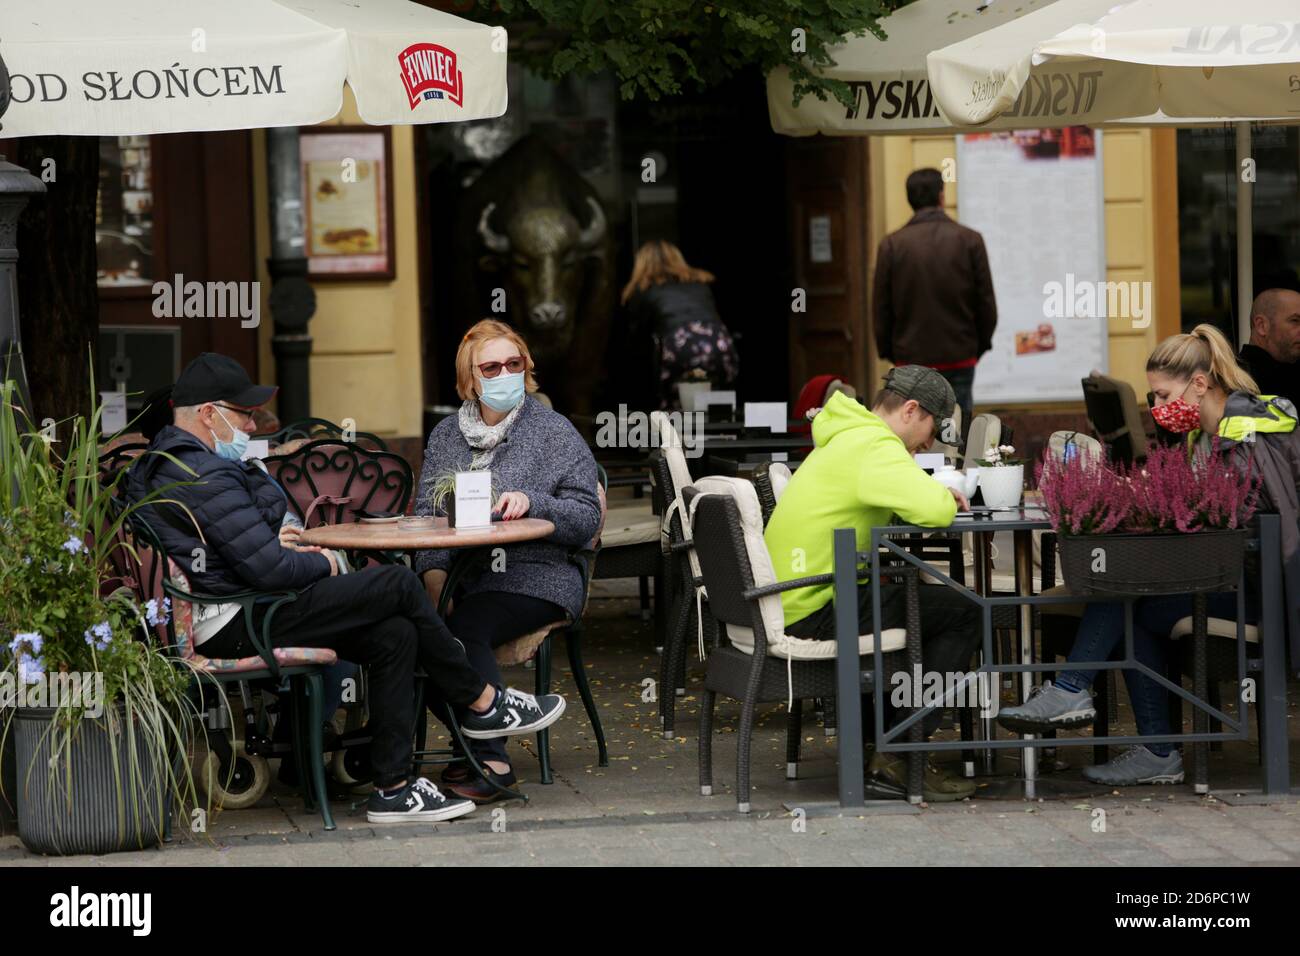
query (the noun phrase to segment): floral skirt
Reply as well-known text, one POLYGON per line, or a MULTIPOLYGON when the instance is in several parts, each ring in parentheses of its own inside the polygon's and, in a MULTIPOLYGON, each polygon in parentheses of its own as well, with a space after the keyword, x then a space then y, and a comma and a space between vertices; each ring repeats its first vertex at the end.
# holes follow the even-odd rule
POLYGON ((727 329, 719 322, 692 320, 671 329, 660 341, 660 392, 668 394, 676 382, 696 377, 688 374, 695 370, 701 370, 708 381, 717 386, 732 385, 738 374, 738 358, 733 341, 727 329))

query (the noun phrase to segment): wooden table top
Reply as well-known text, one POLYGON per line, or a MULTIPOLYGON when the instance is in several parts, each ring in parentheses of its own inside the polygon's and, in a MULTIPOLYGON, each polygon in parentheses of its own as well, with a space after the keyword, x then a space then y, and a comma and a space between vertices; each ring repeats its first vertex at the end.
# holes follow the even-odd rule
POLYGON ((555 527, 552 522, 540 519, 526 518, 496 522, 487 527, 454 529, 448 528, 446 518, 439 517, 432 528, 404 528, 400 522, 385 524, 352 523, 317 527, 304 532, 299 539, 302 544, 345 550, 402 550, 446 549, 503 545, 546 538, 554 533, 555 527))

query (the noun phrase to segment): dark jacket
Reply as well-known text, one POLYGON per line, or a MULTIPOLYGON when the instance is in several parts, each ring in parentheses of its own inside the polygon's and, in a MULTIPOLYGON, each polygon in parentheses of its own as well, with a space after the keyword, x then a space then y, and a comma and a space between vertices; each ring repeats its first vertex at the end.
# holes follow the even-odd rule
POLYGON ((710 285, 699 282, 665 282, 636 293, 628 300, 627 308, 635 326, 648 328, 662 339, 673 329, 695 321, 710 325, 722 325, 710 285))
POLYGON ((984 241, 979 233, 950 219, 940 208, 932 207, 919 210, 903 228, 885 237, 879 246, 874 277, 874 318, 877 349, 881 357, 899 364, 945 365, 976 359, 990 349, 997 320, 996 302, 984 241))
POLYGON ((1273 358, 1264 348, 1248 343, 1242 349, 1239 356, 1240 363, 1256 381, 1260 395, 1275 395, 1287 398, 1294 404, 1300 405, 1300 368, 1294 363, 1282 363, 1273 358))
MULTIPOLYGON (((1233 392, 1228 397, 1217 431, 1218 447, 1239 462, 1242 468, 1251 467, 1257 470, 1262 480, 1258 511, 1279 513, 1285 596, 1285 621, 1294 647, 1300 634, 1300 525, 1300 435, 1296 406, 1287 398, 1274 398, 1267 401, 1245 392, 1233 392)), ((1188 437, 1189 446, 1203 452, 1211 448, 1215 437, 1204 434, 1197 428, 1188 437)))
MULTIPOLYGON (((497 448, 489 466, 494 499, 506 491, 521 491, 529 497, 528 517, 551 521, 557 530, 547 539, 507 546, 502 567, 486 570, 468 586, 468 592, 497 591, 531 596, 557 604, 576 621, 586 601, 580 568, 570 557, 571 550, 588 544, 600 528, 600 509, 596 463, 586 443, 567 418, 551 410, 529 395, 506 437, 497 448)), ((439 475, 469 470, 472 452, 459 427, 458 416, 451 415, 434 427, 428 442, 414 512, 418 515, 434 514, 430 488, 439 475)), ((449 568, 455 554, 452 550, 417 551, 414 564, 416 572, 449 568)))
POLYGON ((163 428, 128 472, 127 499, 139 502, 152 491, 175 482, 196 482, 165 491, 160 497, 182 503, 193 516, 193 521, 179 506, 160 502, 143 506, 140 513, 159 537, 167 553, 185 571, 194 590, 218 595, 253 589, 260 590, 300 589, 331 574, 329 561, 322 553, 293 551, 280 545, 278 534, 287 506, 285 496, 275 483, 255 465, 229 461, 216 455, 193 435, 171 424, 163 428), (165 456, 152 452, 166 452, 198 474, 195 478, 165 456), (194 562, 194 549, 202 549, 203 563, 194 562))

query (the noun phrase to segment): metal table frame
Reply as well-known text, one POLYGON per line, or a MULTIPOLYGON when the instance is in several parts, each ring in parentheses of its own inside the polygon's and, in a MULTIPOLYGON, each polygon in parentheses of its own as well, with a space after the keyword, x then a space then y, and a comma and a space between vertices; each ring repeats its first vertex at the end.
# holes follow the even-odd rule
MULTIPOLYGON (((1060 670, 1060 664, 1033 663, 1032 605, 1124 600, 1125 606, 1125 660, 1072 663, 1071 667, 1088 670, 1139 669, 1193 705, 1196 712, 1219 719, 1227 729, 1219 733, 1198 733, 1163 736, 1044 738, 1026 735, 1018 739, 981 741, 980 748, 1024 750, 1027 796, 1033 797, 1036 774, 1036 748, 1158 742, 1203 742, 1248 739, 1249 730, 1240 694, 1234 719, 1134 659, 1131 604, 1138 598, 1032 595, 1032 567, 1028 558, 1033 531, 1050 529, 1044 514, 1029 508, 991 518, 961 519, 946 529, 924 529, 909 525, 873 527, 870 552, 858 552, 853 529, 837 529, 834 533, 834 597, 837 633, 839 800, 841 807, 863 807, 864 787, 857 593, 859 561, 872 568, 882 547, 952 587, 981 608, 984 656, 980 666, 952 691, 966 688, 979 674, 1022 673, 1022 699, 1028 693, 1034 672, 1060 670), (938 530, 984 534, 1010 530, 1016 537, 1018 595, 993 597, 976 594, 886 539, 886 535, 938 530), (992 608, 1001 605, 1021 606, 1021 663, 992 664, 992 608)), ((1258 670, 1276 677, 1264 683, 1259 697, 1264 795, 1290 795, 1289 761, 1286 719, 1286 672, 1279 515, 1259 515, 1262 593, 1258 670)), ((909 742, 896 739, 937 707, 949 706, 946 701, 919 708, 886 733, 883 717, 883 696, 874 694, 876 748, 886 752, 971 750, 970 741, 909 742)), ((1238 584, 1237 646, 1239 680, 1249 673, 1244 636, 1244 581, 1238 584)), ((883 652, 878 642, 872 657, 876 689, 884 688, 883 652)), ((879 576, 872 575, 873 613, 879 634, 880 606, 879 576)), ((1200 612, 1194 639, 1204 640, 1204 596, 1193 604, 1200 612)))

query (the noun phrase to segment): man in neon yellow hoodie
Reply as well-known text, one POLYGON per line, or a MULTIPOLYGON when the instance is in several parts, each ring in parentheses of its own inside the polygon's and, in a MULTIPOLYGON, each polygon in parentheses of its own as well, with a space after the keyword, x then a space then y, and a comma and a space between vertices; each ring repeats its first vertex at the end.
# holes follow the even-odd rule
MULTIPOLYGON (((892 523, 895 515, 905 522, 928 527, 948 527, 959 508, 968 509, 966 498, 929 477, 911 456, 932 444, 944 422, 951 420, 956 396, 941 374, 921 365, 893 368, 869 410, 838 392, 813 420, 814 450, 793 475, 768 523, 764 536, 779 581, 832 572, 834 529, 854 528, 859 550, 869 550, 871 528, 892 523)), ((965 672, 979 641, 977 608, 947 587, 922 585, 921 616, 923 670, 943 675, 965 672)), ((820 585, 782 592, 786 632, 797 637, 831 641, 836 635, 831 585, 820 585)), ((897 755, 874 754, 869 770, 878 790, 904 795, 905 767, 897 755)), ((958 800, 974 792, 974 782, 929 769, 924 794, 927 800, 958 800)), ((891 628, 905 626, 905 594, 902 584, 882 584, 882 627, 891 628)), ((860 634, 873 632, 870 584, 859 585, 860 634)), ((942 717, 937 710, 924 724, 927 735, 937 729, 942 717)))

